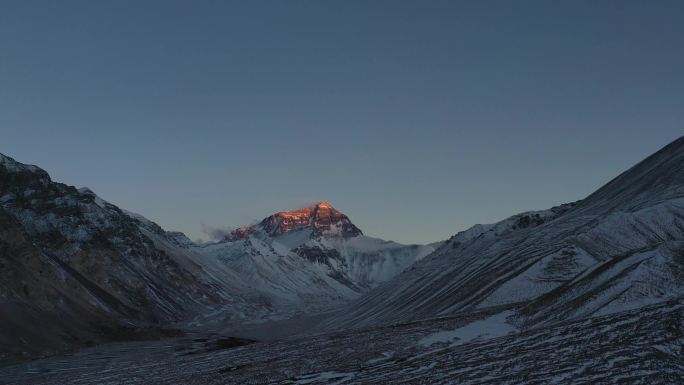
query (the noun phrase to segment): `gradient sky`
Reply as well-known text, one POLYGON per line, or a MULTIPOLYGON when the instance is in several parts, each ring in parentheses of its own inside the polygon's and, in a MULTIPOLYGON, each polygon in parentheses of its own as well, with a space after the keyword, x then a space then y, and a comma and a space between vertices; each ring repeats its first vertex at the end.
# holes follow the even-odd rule
POLYGON ((55 180, 92 189, 106 200, 154 220, 167 229, 184 231, 192 238, 207 238, 202 229, 248 224, 273 212, 320 200, 330 201, 367 234, 406 243, 442 240, 472 224, 496 221, 516 213, 580 199, 641 159, 684 133, 684 1, 275 1, 18 1, 0 2, 0 152, 47 169, 55 180))

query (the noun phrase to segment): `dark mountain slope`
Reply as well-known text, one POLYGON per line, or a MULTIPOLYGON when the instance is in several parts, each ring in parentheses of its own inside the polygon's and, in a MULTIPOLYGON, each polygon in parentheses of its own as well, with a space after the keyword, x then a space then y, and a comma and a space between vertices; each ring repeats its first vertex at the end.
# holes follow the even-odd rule
POLYGON ((44 351, 126 336, 137 329, 170 323, 185 317, 192 311, 220 302, 221 298, 214 294, 215 289, 199 280, 195 272, 189 269, 188 260, 182 263, 154 245, 153 240, 141 230, 141 223, 116 207, 99 199, 92 192, 53 182, 46 172, 34 166, 23 165, 6 156, 0 156, 0 274, 3 278, 0 282, 0 328, 6 343, 0 344, 2 356, 31 355, 44 351))

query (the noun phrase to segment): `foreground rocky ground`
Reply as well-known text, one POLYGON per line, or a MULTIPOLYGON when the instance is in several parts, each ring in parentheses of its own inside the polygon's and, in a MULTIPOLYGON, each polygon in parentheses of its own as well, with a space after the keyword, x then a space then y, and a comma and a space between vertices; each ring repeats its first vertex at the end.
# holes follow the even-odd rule
POLYGON ((507 309, 494 308, 466 315, 377 328, 286 339, 272 342, 253 342, 249 340, 198 334, 162 341, 112 344, 86 350, 67 356, 55 357, 0 369, 0 384, 336 384, 362 384, 381 383, 404 384, 475 383, 482 384, 601 383, 684 384, 684 297, 674 300, 630 311, 502 335, 493 334, 470 339, 457 333, 449 339, 449 331, 478 319, 493 319, 507 309))

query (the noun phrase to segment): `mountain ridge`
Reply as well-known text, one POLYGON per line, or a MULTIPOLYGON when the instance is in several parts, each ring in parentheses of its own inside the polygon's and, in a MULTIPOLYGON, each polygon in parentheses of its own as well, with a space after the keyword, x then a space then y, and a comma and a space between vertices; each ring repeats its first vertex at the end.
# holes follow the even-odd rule
POLYGON ((356 227, 346 215, 336 209, 329 203, 325 201, 319 201, 317 203, 294 210, 290 210, 277 212, 265 218, 256 225, 240 227, 234 230, 223 239, 232 241, 244 238, 258 231, 262 231, 270 236, 282 235, 286 233, 308 227, 312 228, 317 235, 336 236, 347 238, 363 234, 361 230, 356 227))
POLYGON ((476 225, 434 245, 403 245, 366 236, 348 218, 325 201, 308 208, 275 213, 237 236, 206 244, 195 244, 181 233, 166 231, 155 223, 102 200, 91 190, 53 182, 43 169, 0 157, 0 249, 0 323, 0 329, 13 331, 0 336, 0 359, 34 356, 71 347, 113 340, 116 334, 102 330, 141 329, 172 324, 195 330, 234 330, 234 326, 289 319, 305 314, 327 312, 312 332, 358 329, 374 330, 447 317, 464 317, 471 322, 484 313, 523 333, 607 317, 619 320, 622 314, 638 315, 638 309, 684 298, 684 136, 625 171, 582 200, 544 210, 520 213, 493 224, 476 225), (36 327, 47 320, 50 327, 36 327))
POLYGON ((440 248, 382 286, 352 302, 327 321, 326 328, 360 327, 430 318, 494 306, 527 304, 520 310, 518 321, 521 326, 530 327, 597 314, 608 314, 675 297, 684 293, 684 285, 680 284, 684 266, 679 256, 684 249, 684 137, 676 140, 608 182, 586 198, 570 205, 563 205, 540 221, 535 215, 523 221, 529 226, 513 226, 528 214, 520 214, 493 225, 480 225, 455 235, 440 248))

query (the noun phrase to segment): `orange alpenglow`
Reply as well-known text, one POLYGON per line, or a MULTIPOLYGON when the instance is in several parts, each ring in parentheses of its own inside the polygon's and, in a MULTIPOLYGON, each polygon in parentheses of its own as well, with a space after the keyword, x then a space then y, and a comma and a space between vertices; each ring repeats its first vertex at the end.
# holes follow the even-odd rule
POLYGON ((348 238, 363 234, 349 219, 346 215, 337 210, 328 202, 322 201, 310 206, 295 210, 278 212, 264 219, 258 224, 253 226, 241 227, 231 232, 226 238, 228 240, 234 240, 246 238, 250 235, 259 231, 263 232, 271 236, 281 235, 296 230, 309 227, 315 233, 319 235, 348 238))

